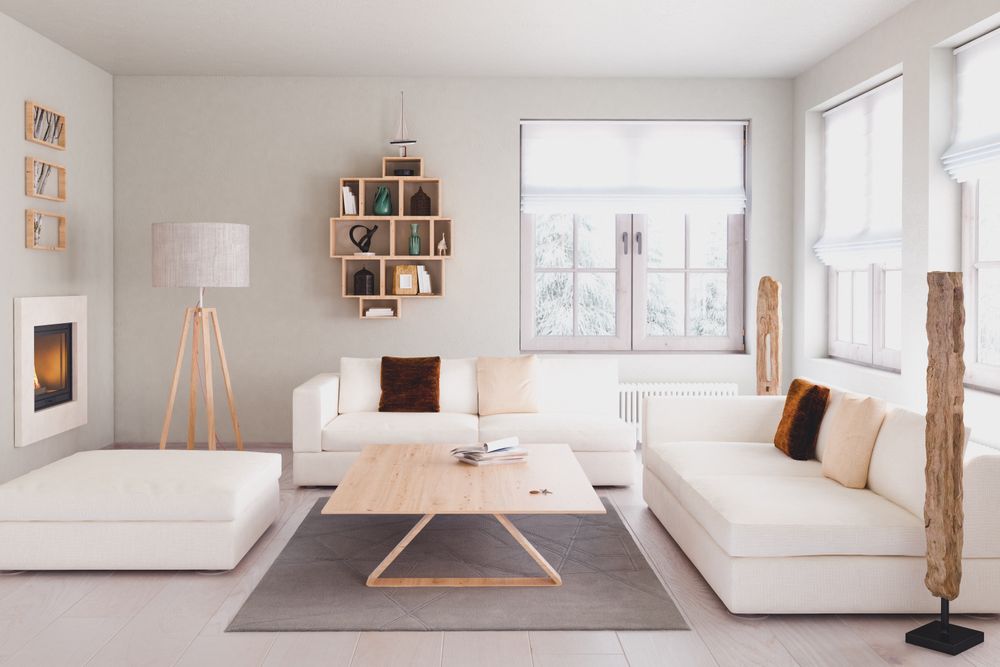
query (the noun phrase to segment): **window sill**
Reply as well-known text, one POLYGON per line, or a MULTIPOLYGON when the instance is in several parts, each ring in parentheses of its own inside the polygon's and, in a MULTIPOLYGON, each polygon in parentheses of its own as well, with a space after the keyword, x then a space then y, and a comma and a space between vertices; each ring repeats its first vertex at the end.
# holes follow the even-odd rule
POLYGON ((810 360, 822 364, 828 364, 837 366, 841 365, 862 370, 871 372, 877 375, 885 375, 895 377, 901 377, 901 369, 896 369, 878 366, 861 362, 854 361, 837 357, 827 356, 825 357, 815 357, 810 360))

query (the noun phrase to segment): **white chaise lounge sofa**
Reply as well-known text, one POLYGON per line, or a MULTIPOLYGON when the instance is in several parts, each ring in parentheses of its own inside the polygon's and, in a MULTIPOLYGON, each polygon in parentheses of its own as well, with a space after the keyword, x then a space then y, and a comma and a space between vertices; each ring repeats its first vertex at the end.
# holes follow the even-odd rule
POLYGON ((219 451, 100 450, 77 453, 0 485, 0 570, 228 570, 234 568, 278 516, 279 504, 279 479, 282 471, 281 456, 274 453, 219 451))
POLYGON ((631 485, 635 479, 636 429, 618 417, 618 372, 616 360, 575 357, 545 357, 540 359, 540 412, 479 416, 476 358, 441 359, 440 413, 379 412, 381 358, 363 359, 343 358, 339 374, 331 373, 320 374, 293 390, 293 477, 296 484, 304 486, 337 486, 363 447, 370 444, 468 444, 516 435, 525 444, 569 443, 593 485, 631 485))
MULTIPOLYGON (((849 489, 822 475, 820 461, 794 461, 771 444, 784 405, 784 397, 738 397, 734 398, 651 398, 646 402, 643 444, 643 495, 650 508, 732 613, 935 613, 939 604, 924 587, 925 551, 923 512, 925 489, 924 416, 890 406, 877 437, 865 489, 849 489)), ((965 457, 964 490, 965 529, 962 592, 951 608, 957 612, 1000 613, 1000 450, 969 442, 965 457)))

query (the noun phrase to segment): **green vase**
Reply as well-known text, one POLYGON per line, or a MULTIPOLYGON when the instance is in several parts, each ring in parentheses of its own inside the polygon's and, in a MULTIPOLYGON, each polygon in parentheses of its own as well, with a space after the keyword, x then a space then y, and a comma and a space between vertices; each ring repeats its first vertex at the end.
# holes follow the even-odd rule
POLYGON ((372 215, 385 216, 391 215, 392 211, 392 203, 389 188, 386 186, 378 186, 374 198, 372 215))
POLYGON ((416 223, 410 223, 411 233, 409 240, 409 255, 420 255, 421 251, 421 241, 419 235, 419 225, 416 223))

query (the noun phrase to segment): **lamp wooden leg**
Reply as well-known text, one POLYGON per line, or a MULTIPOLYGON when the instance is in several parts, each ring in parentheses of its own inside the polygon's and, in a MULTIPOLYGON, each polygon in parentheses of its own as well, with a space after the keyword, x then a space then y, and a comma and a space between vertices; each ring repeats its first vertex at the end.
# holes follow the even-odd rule
POLYGON ((166 412, 161 433, 160 445, 160 449, 165 449, 167 441, 172 414, 175 402, 183 358, 192 317, 192 309, 186 308, 185 312, 180 340, 177 353, 176 360, 167 402, 166 412))
POLYGON ((193 325, 192 350, 190 376, 189 406, 188 417, 187 449, 194 449, 195 441, 196 415, 199 355, 199 336, 201 329, 201 309, 193 309, 193 325))
POLYGON ((228 405, 231 417, 237 449, 243 450, 243 441, 239 425, 229 370, 222 340, 221 331, 217 315, 217 311, 213 308, 210 312, 223 376, 228 405))
POLYGON ((216 442, 214 400, 214 396, 212 372, 212 362, 210 352, 210 338, 207 309, 201 309, 201 330, 203 341, 203 356, 205 387, 204 396, 206 407, 208 442, 208 450, 216 450, 216 442))

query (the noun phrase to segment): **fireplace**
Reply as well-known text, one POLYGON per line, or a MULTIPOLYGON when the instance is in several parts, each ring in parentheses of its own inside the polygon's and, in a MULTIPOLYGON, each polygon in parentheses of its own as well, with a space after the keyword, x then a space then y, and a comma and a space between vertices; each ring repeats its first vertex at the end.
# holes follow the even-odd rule
POLYGON ((73 397, 72 323, 68 323, 34 326, 34 410, 38 411, 71 401, 73 397))

